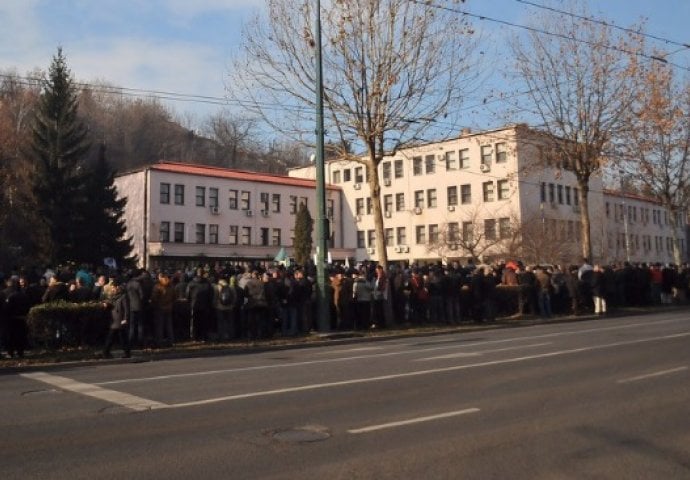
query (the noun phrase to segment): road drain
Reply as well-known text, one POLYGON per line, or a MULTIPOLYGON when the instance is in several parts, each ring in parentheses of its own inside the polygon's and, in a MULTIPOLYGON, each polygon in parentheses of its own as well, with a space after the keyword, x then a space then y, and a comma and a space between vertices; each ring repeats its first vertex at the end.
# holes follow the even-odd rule
POLYGON ((296 443, 309 443, 327 440, 331 435, 327 428, 320 426, 306 426, 296 428, 277 431, 273 433, 273 438, 281 442, 296 443))

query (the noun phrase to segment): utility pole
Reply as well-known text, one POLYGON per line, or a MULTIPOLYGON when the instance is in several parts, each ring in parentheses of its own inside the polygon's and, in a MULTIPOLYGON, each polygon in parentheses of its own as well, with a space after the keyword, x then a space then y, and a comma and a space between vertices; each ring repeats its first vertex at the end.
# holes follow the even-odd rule
POLYGON ((320 0, 316 0, 315 42, 316 78, 316 102, 317 106, 316 117, 316 156, 315 160, 316 172, 316 192, 317 214, 316 231, 317 267, 317 303, 318 325, 319 331, 324 332, 330 330, 330 304, 327 294, 326 283, 328 279, 326 273, 326 265, 329 229, 326 214, 325 173, 323 102, 323 83, 321 30, 320 11, 320 0))

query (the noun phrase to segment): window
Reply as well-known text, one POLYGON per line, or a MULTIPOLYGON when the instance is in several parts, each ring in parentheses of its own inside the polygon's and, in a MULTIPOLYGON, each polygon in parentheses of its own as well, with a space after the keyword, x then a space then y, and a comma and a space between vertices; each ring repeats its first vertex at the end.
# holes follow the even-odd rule
POLYGON ((383 180, 387 180, 390 181, 391 179, 391 163, 388 161, 382 163, 382 176, 383 180))
POLYGON ((244 245, 251 245, 251 227, 242 227, 242 233, 241 244, 244 245))
POLYGON ((484 235, 487 240, 496 240, 496 220, 492 219, 484 219, 484 235))
POLYGON ((505 163, 507 160, 507 151, 506 144, 504 143, 498 143, 495 145, 496 149, 496 163, 505 163))
POLYGON ((327 199, 326 214, 327 218, 328 218, 332 220, 334 217, 334 200, 332 199, 327 199))
POLYGON ((367 233, 368 241, 368 245, 370 248, 374 248, 375 246, 376 239, 375 234, 375 230, 368 230, 367 233))
POLYGON ((364 215, 364 199, 362 198, 357 198, 355 201, 355 209, 356 215, 364 215))
POLYGON ((366 211, 367 215, 371 215, 372 211, 372 201, 371 197, 367 197, 366 200, 366 211))
POLYGON ((281 244, 281 229, 279 228, 273 228, 272 231, 272 245, 275 246, 280 246, 281 244))
POLYGON ((276 213, 279 213, 281 209, 281 195, 279 194, 272 194, 272 211, 276 213))
POLYGON ((456 152, 452 151, 445 153, 446 170, 456 170, 457 168, 457 163, 456 152))
POLYGON ((469 150, 470 149, 461 149, 459 152, 459 168, 461 169, 465 169, 469 168, 470 163, 469 150))
POLYGON ((422 175, 423 171, 422 170, 422 157, 416 156, 418 157, 413 157, 413 175, 416 176, 422 175))
POLYGON ((216 224, 213 224, 209 225, 209 243, 212 244, 218 244, 219 242, 219 226, 216 224))
POLYGON ((429 234, 429 242, 432 244, 438 243, 439 239, 439 228, 437 224, 431 224, 428 226, 429 234))
POLYGON ((450 206, 454 206, 458 205, 458 191, 457 186, 451 186, 447 188, 447 205, 450 206))
POLYGON ((450 243, 456 243, 459 239, 459 224, 456 222, 451 222, 449 223, 448 224, 448 230, 447 241, 450 243))
POLYGON ((229 232, 228 243, 231 245, 237 245, 238 243, 238 226, 232 225, 229 228, 229 232))
POLYGON ((579 189, 577 188, 573 188, 573 205, 575 206, 579 206, 579 189))
POLYGON ((541 203, 545 203, 546 201, 546 186, 545 182, 541 182, 540 187, 540 201, 541 203))
POLYGON ((398 193, 395 195, 396 201, 396 211, 404 211, 405 207, 405 200, 404 193, 398 193))
POLYGON ((549 183, 548 185, 549 201, 551 204, 555 203, 555 186, 553 183, 549 183))
POLYGON ((414 192, 414 207, 417 208, 422 208, 424 205, 424 192, 423 190, 419 190, 414 192))
POLYGON ((403 160, 394 160, 394 175, 396 179, 399 178, 403 178, 404 174, 404 171, 403 160))
POLYGON ((260 195, 260 204, 261 210, 269 211, 269 207, 270 197, 269 193, 265 192, 261 192, 260 195))
POLYGON ((364 181, 363 171, 363 167, 355 167, 354 170, 354 179, 355 183, 363 183, 364 181))
POLYGON ((507 200, 509 197, 509 184, 508 180, 498 180, 497 183, 498 200, 507 200))
POLYGON ((240 206, 241 210, 247 210, 251 209, 250 195, 250 191, 241 191, 240 198, 240 206))
POLYGON ((351 170, 349 169, 344 169, 343 172, 343 179, 344 183, 352 181, 351 180, 351 170))
POLYGON ((297 196, 291 195, 289 197, 289 203, 290 213, 294 215, 297 211, 297 196))
POLYGON ((170 222, 166 221, 160 223, 159 234, 159 241, 164 243, 170 241, 170 222))
POLYGON ((484 165, 491 165, 491 163, 493 152, 492 147, 489 145, 484 145, 486 146, 481 146, 480 151, 481 149, 481 164, 484 165))
POLYGON ((427 206, 430 208, 435 208, 437 205, 437 196, 436 189, 428 189, 427 192, 427 206))
POLYGON ((185 224, 180 222, 175 222, 174 227, 174 236, 173 241, 176 243, 184 243, 184 238, 185 224))
POLYGON ((299 197, 299 204, 302 205, 308 206, 308 197, 299 197))
POLYGON ((260 245, 263 246, 269 246, 269 239, 270 229, 263 226, 260 230, 260 245))
POLYGON ((557 185, 557 194, 558 204, 563 205, 564 203, 564 196, 563 185, 559 185, 561 184, 557 185))
POLYGON ((463 184, 465 185, 461 185, 460 191, 461 195, 461 202, 463 205, 470 204, 472 200, 471 199, 471 185, 469 184, 463 184))
POLYGON ((174 199, 175 205, 184 205, 184 185, 180 185, 178 184, 174 186, 174 199))
POLYGON ((489 181, 490 182, 485 182, 482 184, 483 188, 483 198, 484 202, 490 202, 494 201, 494 186, 493 182, 489 181))
POLYGON ((205 206, 205 201, 206 191, 205 187, 201 186, 197 186, 196 189, 196 196, 195 194, 196 202, 196 206, 203 207, 205 206))
POLYGON ((386 194, 388 195, 384 195, 384 211, 389 212, 391 212, 393 208, 393 195, 391 194, 386 194))
POLYGON ((435 173, 435 155, 431 154, 433 155, 426 155, 425 160, 425 173, 427 174, 431 174, 435 173))
POLYGON ((161 183, 160 186, 160 203, 163 204, 169 204, 170 202, 170 184, 168 183, 161 183))
POLYGON ((361 230, 357 230, 357 248, 366 248, 365 237, 365 232, 361 230))
POLYGON ((219 189, 217 188, 209 188, 209 206, 214 207, 218 207, 219 205, 219 189))
POLYGON ((407 241, 406 240, 406 227, 397 227, 396 232, 396 236, 397 244, 400 245, 406 245, 407 241))
POLYGON ((462 238, 464 243, 466 244, 470 244, 474 241, 473 232, 473 223, 471 222, 463 222, 462 225, 462 238))
POLYGON ((206 225, 204 224, 196 224, 196 243, 199 244, 204 244, 206 241, 206 225))
POLYGON ((332 172, 332 183, 335 184, 340 184, 341 182, 341 172, 338 170, 332 172))
POLYGON ((572 204, 571 199, 571 188, 570 186, 566 186, 565 189, 565 198, 567 206, 572 204))
POLYGON ((393 228, 385 228, 384 231, 384 238, 385 246, 392 246, 394 241, 394 232, 393 228))
POLYGON ((415 236, 416 244, 425 244, 426 242, 426 230, 424 225, 420 225, 415 227, 415 236))
POLYGON ((237 210, 238 206, 238 191, 236 190, 231 189, 230 191, 229 189, 228 203, 230 211, 231 210, 237 210))
POLYGON ((510 219, 508 218, 499 218, 498 224, 499 230, 499 239, 506 239, 510 238, 511 234, 510 219))

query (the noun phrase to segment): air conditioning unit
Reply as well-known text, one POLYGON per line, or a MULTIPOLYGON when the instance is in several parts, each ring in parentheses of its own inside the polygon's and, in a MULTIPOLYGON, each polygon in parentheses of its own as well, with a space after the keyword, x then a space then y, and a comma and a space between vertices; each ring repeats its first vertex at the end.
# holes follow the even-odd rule
POLYGON ((402 252, 401 251, 401 247, 397 246, 395 248, 394 246, 394 251, 398 253, 402 252))
POLYGON ((451 205, 448 206, 448 211, 450 212, 454 212, 455 210, 455 206, 451 205))
POLYGON ((401 252, 404 253, 408 253, 409 251, 409 246, 401 246, 400 249, 401 252))
POLYGON ((361 215, 356 215, 355 218, 355 222, 360 222, 361 220, 361 215))
POLYGON ((251 210, 246 210, 245 213, 247 217, 252 217, 253 215, 253 211, 251 210))
POLYGON ((354 189, 356 190, 360 190, 361 188, 361 184, 359 183, 355 183, 353 186, 354 189))
POLYGON ((450 244, 449 247, 450 250, 456 250, 458 249, 458 245, 456 244, 450 244))
POLYGON ((219 208, 217 205, 214 205, 210 206, 210 213, 214 215, 218 215, 220 213, 219 208))
POLYGON ((267 210, 262 210, 261 213, 263 217, 268 217, 269 215, 269 211, 267 210))
POLYGON ((376 249, 369 247, 371 248, 367 248, 367 253, 370 254, 374 254, 375 250, 376 249))
POLYGON ((578 213, 580 213, 580 209, 579 205, 574 205, 573 208, 573 212, 578 213))
POLYGON ((384 186, 391 186, 391 180, 387 178, 383 180, 384 186))
POLYGON ((391 218, 392 214, 391 211, 387 210, 384 212, 384 216, 387 218, 391 218))
POLYGON ((422 212, 422 208, 420 207, 415 207, 414 210, 414 212, 416 215, 420 215, 422 212))
POLYGON ((480 170, 481 172, 486 173, 490 171, 490 166, 487 164, 480 164, 480 170))

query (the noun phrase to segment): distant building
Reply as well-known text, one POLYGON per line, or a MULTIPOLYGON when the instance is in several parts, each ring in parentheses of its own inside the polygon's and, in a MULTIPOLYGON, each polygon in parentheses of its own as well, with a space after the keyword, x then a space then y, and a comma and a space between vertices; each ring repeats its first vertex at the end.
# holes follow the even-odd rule
MULTIPOLYGON (((125 214, 128 235, 133 235, 134 254, 138 255, 142 268, 179 268, 200 264, 260 262, 270 263, 283 247, 291 257, 296 212, 301 203, 306 203, 312 216, 316 218, 315 189, 314 181, 284 176, 170 162, 164 162, 116 176, 115 183, 119 195, 128 199, 125 214)), ((331 229, 330 249, 333 260, 354 256, 354 250, 346 247, 342 223, 340 186, 327 186, 327 208, 331 229)))

